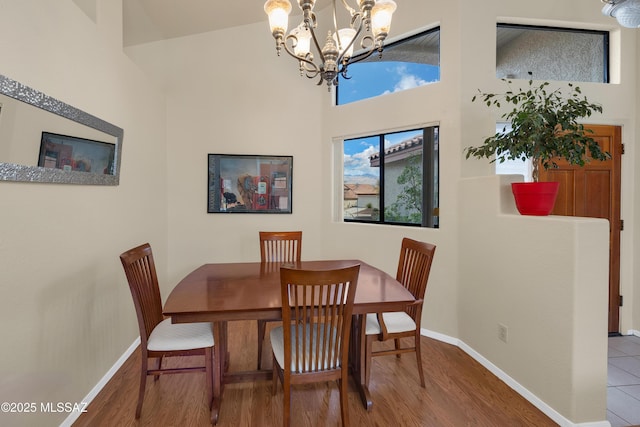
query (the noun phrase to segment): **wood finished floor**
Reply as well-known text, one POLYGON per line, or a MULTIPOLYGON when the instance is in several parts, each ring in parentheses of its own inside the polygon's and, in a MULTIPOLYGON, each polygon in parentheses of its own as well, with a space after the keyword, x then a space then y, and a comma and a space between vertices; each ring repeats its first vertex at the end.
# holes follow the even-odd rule
MULTIPOLYGON (((426 388, 420 387, 414 354, 405 354, 399 359, 393 356, 374 358, 370 388, 374 404, 372 412, 366 413, 352 384, 348 400, 351 426, 510 426, 556 426, 553 421, 457 347, 424 337, 421 342, 426 388)), ((195 373, 163 376, 157 382, 148 378, 141 418, 135 421, 134 415, 138 391, 140 355, 137 350, 119 370, 75 423, 73 427, 92 426, 210 426, 210 415, 206 403, 204 373, 195 373)), ((282 425, 282 390, 280 384, 276 396, 271 395, 271 381, 225 385, 218 426, 248 426, 265 427, 282 425)), ((339 393, 336 382, 322 384, 296 387, 292 393, 292 426, 340 426, 339 393)), ((256 345, 256 322, 240 321, 229 323, 230 370, 255 369, 256 345)), ((172 365, 201 362, 196 358, 179 358, 165 363, 172 365)), ((271 366, 271 348, 265 342, 263 366, 271 366)))

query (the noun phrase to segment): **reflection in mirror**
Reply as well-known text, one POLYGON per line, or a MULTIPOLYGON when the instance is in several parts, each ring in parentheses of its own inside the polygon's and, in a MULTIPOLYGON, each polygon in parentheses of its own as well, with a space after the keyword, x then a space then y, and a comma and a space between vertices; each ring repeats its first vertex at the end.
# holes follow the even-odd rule
POLYGON ((41 182, 75 184, 118 185, 122 147, 123 130, 118 127, 19 83, 0 74, 0 163, 0 180, 9 181, 41 182))
POLYGON ((40 147, 38 162, 38 166, 49 168, 61 169, 67 171, 78 171, 114 175, 113 165, 115 150, 115 144, 48 132, 42 132, 42 137, 40 147))

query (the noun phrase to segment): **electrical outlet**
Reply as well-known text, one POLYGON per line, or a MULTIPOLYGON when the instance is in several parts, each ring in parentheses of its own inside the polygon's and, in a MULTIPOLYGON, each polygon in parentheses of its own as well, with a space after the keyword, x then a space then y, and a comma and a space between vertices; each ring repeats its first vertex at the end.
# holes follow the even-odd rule
POLYGON ((498 338, 502 341, 506 343, 508 342, 508 327, 504 325, 499 323, 498 326, 498 338))

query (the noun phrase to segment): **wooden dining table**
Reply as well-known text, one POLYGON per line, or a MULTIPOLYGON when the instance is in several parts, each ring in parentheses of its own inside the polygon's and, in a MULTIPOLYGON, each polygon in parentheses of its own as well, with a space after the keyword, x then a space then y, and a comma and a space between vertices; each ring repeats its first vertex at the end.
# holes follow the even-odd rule
POLYGON ((211 419, 213 424, 217 423, 221 405, 223 388, 225 383, 271 379, 272 370, 232 372, 228 370, 227 322, 236 320, 281 319, 282 307, 280 288, 280 266, 310 270, 324 270, 342 268, 359 264, 360 269, 353 311, 353 329, 350 350, 350 370, 363 404, 367 410, 371 410, 373 403, 365 382, 365 339, 366 313, 401 311, 415 299, 398 281, 387 273, 360 260, 323 260, 292 263, 264 263, 258 262, 205 264, 195 269, 177 284, 166 300, 164 314, 171 317, 173 323, 212 322, 215 343, 214 350, 213 397, 211 419))

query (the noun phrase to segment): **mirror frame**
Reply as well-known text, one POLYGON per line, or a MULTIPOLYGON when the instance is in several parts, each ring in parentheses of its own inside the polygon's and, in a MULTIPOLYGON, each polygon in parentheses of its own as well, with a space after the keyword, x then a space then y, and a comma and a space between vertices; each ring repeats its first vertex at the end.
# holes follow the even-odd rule
POLYGON ((111 175, 76 171, 65 171, 58 169, 22 165, 11 163, 0 163, 0 181, 32 182, 66 184, 101 185, 119 185, 121 155, 122 151, 123 129, 67 104, 55 99, 5 76, 0 75, 0 93, 83 125, 93 128, 116 138, 116 143, 114 160, 115 174, 111 175))

